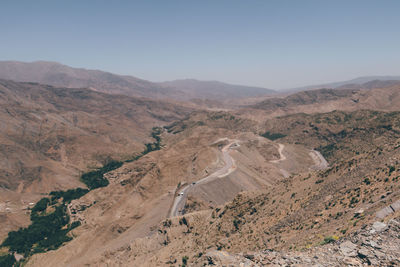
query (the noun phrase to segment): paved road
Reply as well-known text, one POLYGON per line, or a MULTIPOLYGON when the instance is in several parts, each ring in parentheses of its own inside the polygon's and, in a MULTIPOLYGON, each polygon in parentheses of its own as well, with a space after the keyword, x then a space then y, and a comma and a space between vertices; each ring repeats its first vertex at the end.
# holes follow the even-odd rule
MULTIPOLYGON (((198 181, 195 183, 189 184, 182 187, 174 199, 173 205, 170 212, 169 217, 180 216, 184 214, 184 209, 187 199, 189 192, 195 187, 201 184, 207 183, 213 180, 224 177, 228 175, 233 172, 236 168, 235 162, 229 153, 230 149, 239 146, 238 140, 231 140, 227 138, 221 138, 215 142, 217 142, 225 140, 229 142, 226 146, 222 148, 222 158, 225 164, 222 168, 198 181)), ((316 164, 312 168, 318 170, 325 169, 329 166, 327 162, 320 152, 314 150, 310 150, 310 155, 316 164)), ((278 150, 280 155, 280 159, 269 161, 273 163, 278 163, 287 159, 283 152, 285 145, 278 143, 278 150)), ((281 170, 287 173, 288 174, 285 170, 281 170)))
POLYGON ((207 183, 213 180, 224 177, 228 175, 233 172, 236 168, 235 162, 231 156, 230 157, 229 150, 239 146, 238 140, 233 140, 225 139, 230 142, 222 148, 222 158, 225 164, 222 168, 211 174, 194 183, 186 185, 180 190, 174 200, 173 205, 170 212, 169 217, 180 216, 184 214, 184 209, 187 199, 188 193, 195 187, 201 184, 207 183))

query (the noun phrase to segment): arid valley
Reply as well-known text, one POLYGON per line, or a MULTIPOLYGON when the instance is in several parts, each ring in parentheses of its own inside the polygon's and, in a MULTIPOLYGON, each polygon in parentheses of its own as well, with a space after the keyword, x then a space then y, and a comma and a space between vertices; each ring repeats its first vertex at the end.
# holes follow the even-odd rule
MULTIPOLYGON (((100 92, 92 87, 79 89, 1 79, 2 130, 1 141, 3 162, 1 166, 1 212, 3 251, 13 251, 26 266, 56 266, 113 265, 150 266, 182 264, 182 258, 192 266, 234 264, 238 262, 252 266, 292 262, 307 265, 317 257, 325 257, 323 261, 356 264, 380 262, 398 264, 399 240, 384 241, 386 247, 359 244, 352 257, 342 246, 359 237, 361 230, 379 223, 392 231, 399 231, 398 217, 400 194, 399 182, 400 114, 400 81, 373 81, 357 86, 350 85, 334 89, 317 89, 281 95, 276 93, 259 100, 236 100, 219 108, 173 98, 152 100, 147 98, 100 92), (64 222, 60 229, 35 237, 35 224, 54 223, 48 217, 58 209, 64 209, 64 222), (118 162, 94 179, 107 180, 106 184, 95 184, 84 175, 118 162), (55 192, 69 192, 77 188, 86 189, 83 193, 68 198, 62 194, 57 198, 55 192), (17 238, 37 238, 31 244, 21 246, 17 238), (9 233, 28 226, 26 232, 18 232, 22 237, 14 237, 9 233), (367 250, 368 255, 361 256, 362 249, 367 250)), ((382 240, 386 232, 376 231, 371 240, 382 240)))
POLYGON ((72 267, 97 266, 170 267, 242 267, 283 266, 291 267, 400 266, 400 34, 400 2, 395 0, 279 1, 269 0, 232 1, 228 0, 178 1, 97 1, 6 0, 1 4, 0 65, 0 267, 72 267))

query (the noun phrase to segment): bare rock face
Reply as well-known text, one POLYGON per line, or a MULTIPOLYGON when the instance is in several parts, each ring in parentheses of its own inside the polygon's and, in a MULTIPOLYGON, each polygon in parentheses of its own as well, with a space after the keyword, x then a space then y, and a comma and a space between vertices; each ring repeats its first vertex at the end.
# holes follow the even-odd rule
POLYGON ((395 212, 400 210, 400 200, 398 200, 396 201, 390 205, 383 208, 379 211, 377 212, 376 217, 382 219, 389 215, 394 213, 395 212))
POLYGON ((400 217, 395 220, 393 219, 386 224, 381 222, 376 222, 369 226, 357 232, 345 240, 319 247, 314 248, 301 252, 294 251, 286 252, 269 250, 248 254, 232 254, 222 251, 211 251, 202 256, 204 266, 231 266, 270 266, 369 266, 400 266, 400 217))
POLYGON ((357 245, 356 245, 350 241, 344 241, 340 246, 340 250, 342 254, 349 257, 353 257, 357 255, 357 245))
POLYGON ((374 225, 373 223, 372 228, 370 232, 372 234, 376 232, 378 233, 384 231, 387 227, 388 226, 384 223, 377 221, 378 222, 374 222, 374 225))

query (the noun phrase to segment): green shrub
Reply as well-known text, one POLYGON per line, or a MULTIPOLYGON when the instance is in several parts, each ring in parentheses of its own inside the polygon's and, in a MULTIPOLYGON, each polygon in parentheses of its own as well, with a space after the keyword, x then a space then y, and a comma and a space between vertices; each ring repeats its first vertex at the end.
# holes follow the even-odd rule
POLYGON ((393 166, 389 166, 389 175, 390 177, 391 173, 395 171, 395 167, 393 166))
POLYGON ((343 212, 337 212, 336 216, 335 214, 335 219, 337 219, 343 215, 343 212))
POLYGON ((350 201, 351 206, 352 205, 358 203, 359 201, 356 197, 352 197, 350 201))
POLYGON ((367 185, 371 184, 371 180, 370 182, 369 178, 366 178, 362 181, 367 185))
POLYGON ((182 224, 188 226, 188 223, 185 217, 183 217, 179 220, 179 224, 182 225, 182 224))
POLYGON ((236 230, 240 229, 239 228, 239 226, 241 222, 241 220, 235 219, 233 220, 233 224, 236 230))
POLYGON ((183 256, 182 259, 182 266, 187 266, 187 264, 189 257, 187 256, 183 256))
POLYGON ((322 243, 322 245, 323 245, 335 242, 336 241, 340 238, 336 236, 328 236, 326 237, 325 237, 322 243))

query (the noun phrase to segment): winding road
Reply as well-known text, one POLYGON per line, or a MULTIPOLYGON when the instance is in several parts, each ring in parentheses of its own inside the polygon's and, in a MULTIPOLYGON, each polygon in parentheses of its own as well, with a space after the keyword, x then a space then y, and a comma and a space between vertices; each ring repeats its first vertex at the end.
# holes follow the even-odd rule
POLYGON ((278 151, 280 155, 280 158, 276 160, 272 160, 269 162, 275 163, 285 160, 286 160, 286 156, 283 153, 284 145, 280 143, 278 143, 278 151))
MULTIPOLYGON (((187 200, 189 192, 199 185, 210 182, 216 179, 224 177, 235 171, 236 167, 234 160, 229 153, 230 149, 234 148, 239 146, 239 141, 226 138, 222 138, 213 143, 214 144, 221 141, 227 140, 226 141, 230 142, 222 148, 222 159, 226 164, 220 169, 209 175, 194 183, 188 184, 182 187, 177 193, 170 211, 169 217, 182 216, 185 212, 185 207, 187 200)), ((311 150, 309 154, 315 163, 315 165, 311 167, 312 169, 319 170, 327 168, 328 164, 324 157, 321 154, 321 153, 315 150, 311 150)), ((276 160, 269 161, 273 163, 278 163, 287 159, 287 158, 283 153, 285 146, 282 144, 278 143, 278 151, 280 155, 280 158, 276 160)), ((287 176, 290 174, 284 170, 280 170, 286 172, 287 176)), ((284 175, 286 177, 285 172, 284 175)))
POLYGON ((234 160, 229 153, 230 149, 234 148, 239 146, 239 140, 232 140, 225 138, 223 139, 229 141, 229 143, 221 149, 222 154, 222 158, 225 164, 222 168, 194 183, 189 184, 184 186, 177 194, 174 199, 174 201, 170 212, 169 217, 180 216, 184 214, 184 210, 188 195, 188 194, 192 189, 201 184, 207 183, 213 180, 224 177, 235 171, 236 167, 234 160))

